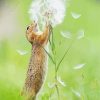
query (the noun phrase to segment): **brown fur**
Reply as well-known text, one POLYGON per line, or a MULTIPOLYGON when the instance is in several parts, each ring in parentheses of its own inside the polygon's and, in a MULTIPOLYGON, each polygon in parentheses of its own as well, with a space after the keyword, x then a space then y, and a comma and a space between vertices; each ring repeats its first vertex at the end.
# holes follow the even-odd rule
POLYGON ((26 32, 26 36, 28 40, 32 45, 32 52, 29 65, 27 73, 27 77, 25 81, 25 85, 24 87, 23 94, 27 96, 26 100, 35 100, 35 98, 37 94, 41 88, 42 84, 43 84, 46 71, 47 63, 46 65, 47 61, 47 55, 44 49, 43 49, 47 44, 49 36, 49 26, 46 25, 46 27, 43 33, 44 34, 38 35, 37 34, 34 30, 36 30, 37 25, 38 24, 34 22, 33 24, 32 24, 28 27, 26 32))

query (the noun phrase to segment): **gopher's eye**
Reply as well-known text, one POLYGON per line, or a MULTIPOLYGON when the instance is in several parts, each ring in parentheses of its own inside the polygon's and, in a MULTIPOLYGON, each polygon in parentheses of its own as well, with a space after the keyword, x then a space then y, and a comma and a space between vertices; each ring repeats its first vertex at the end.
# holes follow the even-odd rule
POLYGON ((28 31, 29 27, 29 25, 27 28, 28 31))

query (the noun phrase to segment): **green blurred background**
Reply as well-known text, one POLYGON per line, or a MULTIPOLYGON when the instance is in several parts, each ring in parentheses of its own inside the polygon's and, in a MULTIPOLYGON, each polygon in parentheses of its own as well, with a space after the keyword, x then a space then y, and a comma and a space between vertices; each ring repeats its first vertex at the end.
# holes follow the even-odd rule
MULTIPOLYGON (((84 38, 75 41, 67 56, 65 58, 61 64, 59 71, 59 75, 66 85, 65 87, 59 85, 61 100, 100 100, 100 60, 100 26, 100 0, 68 0, 67 4, 66 2, 67 8, 66 15, 63 23, 55 28, 54 29, 54 35, 56 47, 57 56, 57 60, 59 63, 59 61, 67 47, 69 46, 72 41, 72 39, 67 39, 61 36, 60 31, 69 31, 74 35, 78 30, 83 29, 85 34, 84 38), (71 16, 71 12, 75 12, 81 14, 80 18, 76 20, 71 16), (74 67, 78 64, 86 64, 83 68, 75 70, 74 67)), ((26 27, 31 23, 30 18, 28 12, 30 5, 32 1, 30 0, 0 0, 0 100, 23 100, 23 97, 20 96, 21 91, 24 84, 24 82, 31 52, 31 46, 26 39, 25 35, 26 27), (25 53, 25 55, 23 54, 21 55, 20 53, 25 53)), ((46 81, 41 91, 39 96, 39 100, 49 100, 48 97, 50 94, 52 89, 48 87, 48 83, 53 83, 54 77, 54 67, 50 59, 49 61, 49 67, 47 76, 46 81)), ((52 96, 51 100, 57 100, 57 94, 53 91, 54 92, 52 96)))

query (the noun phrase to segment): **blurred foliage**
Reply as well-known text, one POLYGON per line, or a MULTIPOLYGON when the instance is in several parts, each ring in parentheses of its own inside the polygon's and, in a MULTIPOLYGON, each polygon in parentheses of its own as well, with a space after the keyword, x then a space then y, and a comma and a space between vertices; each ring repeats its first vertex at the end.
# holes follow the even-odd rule
MULTIPOLYGON (((99 75, 100 69, 100 44, 99 46, 100 38, 100 8, 100 4, 99 0, 71 0, 68 2, 68 6, 64 22, 60 25, 55 28, 54 31, 54 35, 56 46, 57 58, 56 58, 58 62, 72 41, 72 39, 67 39, 63 37, 60 33, 62 31, 68 31, 72 33, 72 35, 74 35, 79 31, 77 30, 83 29, 85 34, 84 38, 79 40, 75 40, 72 47, 67 55, 61 64, 59 71, 59 75, 66 85, 65 87, 61 86, 58 88, 60 88, 60 92, 61 100, 99 100, 100 96, 100 73, 99 75), (75 19, 71 16, 71 12, 73 12, 81 14, 81 16, 79 19, 75 19), (79 64, 84 64, 85 62, 85 66, 80 69, 74 69, 75 66, 79 64)), ((32 0, 5 0, 5 2, 9 5, 13 7, 13 9, 16 9, 16 14, 18 25, 20 32, 15 32, 13 37, 0 40, 0 100, 23 100, 23 98, 20 94, 24 83, 26 73, 30 55, 31 47, 31 46, 27 41, 25 37, 25 31, 28 24, 31 23, 29 16, 28 11, 31 1, 32 0), (20 55, 17 51, 18 50, 26 50, 28 53, 24 55, 20 55)), ((49 86, 48 88, 48 83, 53 83, 54 73, 54 67, 51 61, 49 59, 49 66, 47 78, 42 90, 41 91, 39 96, 39 100, 49 100, 50 94, 52 94, 51 96, 51 100, 57 100, 55 99, 57 95, 54 90, 52 90, 49 86)), ((0 4, 2 2, 2 6, 4 5, 3 0, 1 0, 0 0, 0 4)))

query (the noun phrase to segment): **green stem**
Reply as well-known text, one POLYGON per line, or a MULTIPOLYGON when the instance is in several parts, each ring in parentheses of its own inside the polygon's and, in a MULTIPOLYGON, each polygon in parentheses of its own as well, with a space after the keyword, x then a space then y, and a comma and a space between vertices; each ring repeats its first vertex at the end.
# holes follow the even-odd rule
POLYGON ((55 64, 55 62, 51 55, 50 55, 44 47, 42 47, 45 51, 51 60, 52 60, 53 64, 55 64))
POLYGON ((65 53, 58 64, 56 69, 56 73, 59 69, 60 65, 65 57, 68 53, 72 46, 74 42, 74 39, 69 46, 65 53))
POLYGON ((54 59, 55 65, 54 63, 55 69, 55 84, 56 82, 55 86, 58 97, 58 100, 60 100, 59 87, 58 89, 57 78, 57 74, 56 70, 57 66, 56 61, 56 53, 54 40, 53 31, 52 32, 52 51, 54 59))

